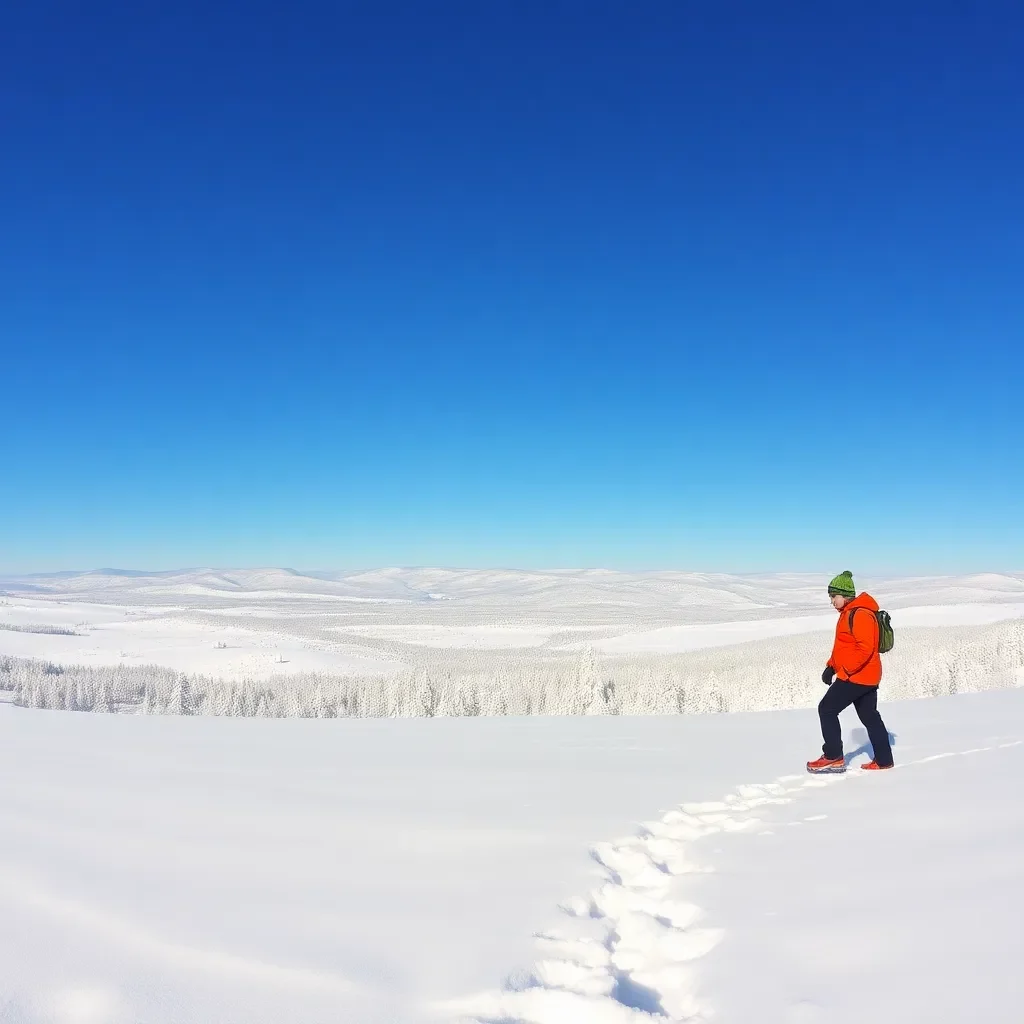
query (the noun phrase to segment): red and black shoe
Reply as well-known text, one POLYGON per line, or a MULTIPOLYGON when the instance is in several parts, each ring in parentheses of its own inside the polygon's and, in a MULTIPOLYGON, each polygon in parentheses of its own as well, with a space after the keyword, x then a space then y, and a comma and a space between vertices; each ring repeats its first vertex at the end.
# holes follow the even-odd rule
POLYGON ((881 765, 873 760, 862 765, 861 766, 861 770, 872 771, 887 770, 895 767, 891 764, 887 765, 881 765))
POLYGON ((830 759, 823 756, 816 760, 807 762, 807 772, 815 774, 837 774, 845 772, 846 768, 844 758, 830 759))

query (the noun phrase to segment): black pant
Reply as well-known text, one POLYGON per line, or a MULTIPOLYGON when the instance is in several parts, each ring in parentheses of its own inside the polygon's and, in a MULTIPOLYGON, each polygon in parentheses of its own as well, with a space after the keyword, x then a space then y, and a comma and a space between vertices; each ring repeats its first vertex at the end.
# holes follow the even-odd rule
POLYGON ((878 687, 857 684, 837 678, 819 703, 818 709, 824 743, 822 752, 827 759, 838 759, 843 757, 842 735, 838 714, 852 704, 861 722, 865 726, 873 751, 874 759, 879 765, 888 766, 894 764, 887 730, 877 709, 878 687))

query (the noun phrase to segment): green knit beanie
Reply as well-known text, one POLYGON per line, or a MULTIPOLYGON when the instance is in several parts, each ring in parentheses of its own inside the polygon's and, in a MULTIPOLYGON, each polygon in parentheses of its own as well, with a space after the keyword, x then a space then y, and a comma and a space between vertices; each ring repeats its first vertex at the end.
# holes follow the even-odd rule
POLYGON ((828 591, 829 595, 833 595, 837 594, 851 599, 856 596, 856 591, 851 570, 846 570, 831 580, 828 586, 828 591))

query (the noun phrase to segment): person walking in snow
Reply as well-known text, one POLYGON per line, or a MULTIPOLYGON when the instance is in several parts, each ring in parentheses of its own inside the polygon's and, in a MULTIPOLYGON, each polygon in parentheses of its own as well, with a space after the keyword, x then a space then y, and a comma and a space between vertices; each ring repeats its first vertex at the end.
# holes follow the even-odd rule
POLYGON ((857 596, 851 572, 847 570, 832 579, 828 586, 831 603, 839 614, 832 653, 821 678, 829 688, 818 706, 823 741, 823 757, 807 763, 808 771, 814 773, 832 773, 845 771, 845 765, 839 713, 852 704, 861 722, 865 726, 874 754, 874 759, 861 767, 871 770, 893 768, 893 758, 887 730, 877 708, 878 689, 881 677, 879 606, 872 596, 864 592, 857 596))

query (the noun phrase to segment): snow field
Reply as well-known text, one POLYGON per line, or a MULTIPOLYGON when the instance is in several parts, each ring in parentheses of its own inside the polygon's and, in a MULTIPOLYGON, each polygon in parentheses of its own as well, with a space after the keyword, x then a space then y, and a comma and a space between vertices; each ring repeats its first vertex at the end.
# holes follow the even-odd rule
MULTIPOLYGON (((1024 739, 991 734, 982 745, 911 757, 889 774, 861 773, 857 767, 871 756, 863 730, 854 730, 862 746, 846 756, 848 772, 831 776, 784 775, 771 782, 740 785, 721 800, 685 803, 621 839, 591 846, 604 879, 590 894, 561 904, 566 921, 535 934, 537 960, 532 970, 493 990, 439 1004, 437 1013, 479 1024, 651 1024, 652 1020, 745 1022, 754 1019, 782 1024, 859 1021, 881 1003, 902 1020, 1014 1020, 1022 991, 1018 972, 1020 912, 1024 911, 1024 868, 1015 852, 1024 837, 1024 814, 1005 805, 1024 766, 1024 739), (710 913, 693 901, 724 868, 729 875, 717 885, 720 905, 710 913), (720 834, 747 836, 747 847, 731 846, 726 864, 707 840, 720 834), (780 842, 774 829, 807 824, 823 833, 780 842), (957 822, 970 824, 976 836, 957 836, 953 850, 934 851, 944 834, 956 836, 957 822), (708 970, 701 963, 732 933, 735 946, 708 970), (831 814, 780 808, 816 798, 813 806, 847 818, 827 825, 831 814), (769 870, 756 870, 764 855, 748 844, 776 841, 769 870), (836 939, 856 933, 862 949, 836 939), (932 973, 945 971, 953 982, 935 983, 932 973), (987 755, 964 768, 955 762, 987 755)), ((1002 701, 1019 737, 1024 703, 1018 694, 1002 701)))
MULTIPOLYGON (((809 778, 799 770, 820 742, 813 711, 691 716, 318 721, 83 715, 0 706, 0 956, 0 1020, 5 1024, 278 1024, 285 1020, 403 1024, 459 1020, 508 1024, 655 1024, 659 1020, 854 1024, 873 1006, 894 1007, 900 1020, 1015 1020, 1019 1001, 1019 918, 1024 911, 1023 822, 1017 791, 1023 767, 1024 691, 1003 691, 882 705, 900 767, 881 775, 809 778), (841 938, 819 942, 829 927, 841 938)), ((847 754, 854 765, 870 755, 855 730, 847 754)))
POLYGON ((15 657, 42 659, 56 664, 107 667, 156 664, 183 673, 209 673, 224 679, 268 678, 305 672, 381 674, 402 670, 405 663, 388 653, 302 628, 320 618, 294 612, 286 615, 279 606, 252 606, 236 612, 185 605, 167 607, 143 605, 125 606, 49 599, 8 597, 0 609, 0 653, 15 657), (54 635, 56 629, 68 631, 54 635))
MULTIPOLYGON (((709 624, 681 624, 633 633, 598 641, 594 646, 604 654, 655 653, 674 653, 742 643, 753 640, 834 630, 836 615, 832 614, 709 624)), ((1024 616, 1024 604, 965 604, 903 608, 898 613, 899 629, 943 626, 984 625, 1024 616)))
MULTIPOLYGON (((799 771, 820 743, 813 711, 744 713, 815 704, 832 628, 818 577, 390 570, 333 576, 274 571, 104 574, 7 582, 0 603, 0 750, 0 1024, 337 1024, 422 1024, 459 1019, 477 1024, 632 1024, 713 1019, 721 1024, 859 1024, 880 1007, 896 1020, 1017 1020, 1024 996, 1018 983, 1024 830, 1017 790, 1024 766, 1024 580, 1010 575, 860 582, 894 612, 898 647, 886 657, 882 712, 895 737, 896 772, 817 779, 799 771)), ((856 729, 848 756, 854 764, 870 755, 856 729)))

